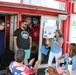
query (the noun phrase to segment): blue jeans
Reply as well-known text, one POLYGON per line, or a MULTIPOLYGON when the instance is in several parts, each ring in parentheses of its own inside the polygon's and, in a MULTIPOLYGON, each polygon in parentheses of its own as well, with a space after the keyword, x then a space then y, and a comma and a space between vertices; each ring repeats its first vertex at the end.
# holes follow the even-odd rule
POLYGON ((4 53, 0 54, 0 64, 3 64, 4 60, 4 53))

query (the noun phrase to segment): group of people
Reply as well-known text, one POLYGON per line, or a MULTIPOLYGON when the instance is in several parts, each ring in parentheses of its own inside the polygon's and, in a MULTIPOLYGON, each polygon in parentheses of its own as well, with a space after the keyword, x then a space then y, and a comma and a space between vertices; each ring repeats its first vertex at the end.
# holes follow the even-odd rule
MULTIPOLYGON (((38 66, 40 63, 39 59, 35 64, 33 68, 32 65, 35 59, 34 58, 29 61, 31 62, 28 62, 29 57, 30 58, 32 43, 32 37, 31 37, 29 29, 27 27, 27 22, 26 20, 22 20, 21 23, 21 27, 15 30, 13 35, 14 39, 14 43, 15 55, 14 57, 15 61, 11 62, 9 66, 9 68, 12 74, 15 75, 19 75, 17 74, 22 75, 33 75, 37 74, 38 66)), ((63 40, 64 42, 61 31, 58 29, 57 29, 55 33, 55 35, 52 39, 52 42, 45 47, 48 47, 46 48, 51 47, 50 50, 50 52, 48 62, 48 67, 51 66, 52 66, 52 61, 55 56, 56 64, 56 66, 57 68, 59 63, 58 62, 61 58, 65 58, 66 56, 67 55, 68 55, 68 59, 70 56, 72 59, 72 70, 76 70, 76 66, 75 62, 76 58, 76 44, 70 44, 69 48, 69 52, 70 53, 62 55, 62 50, 63 40)), ((3 59, 2 57, 4 53, 4 32, 3 34, 4 26, 4 21, 0 20, 0 57, 3 59)), ((65 70, 67 70, 68 62, 65 64, 67 65, 65 70)), ((2 60, 1 61, 2 63, 2 60)))
POLYGON ((14 37, 14 47, 15 51, 19 49, 23 49, 25 51, 26 55, 25 56, 25 61, 24 59, 25 63, 28 63, 28 59, 30 58, 31 50, 30 50, 32 46, 32 38, 31 38, 29 29, 27 27, 27 21, 26 20, 22 20, 21 23, 21 27, 15 30, 13 35, 14 37))
POLYGON ((40 60, 36 61, 35 65, 33 66, 35 67, 32 67, 33 61, 34 63, 34 58, 29 61, 31 62, 27 63, 24 63, 25 56, 26 54, 24 50, 22 49, 18 49, 15 53, 14 59, 16 60, 12 62, 11 62, 9 66, 9 69, 12 74, 13 75, 37 75, 38 67, 39 63, 40 65, 40 60))
MULTIPOLYGON (((13 35, 14 39, 14 48, 15 56, 14 57, 15 61, 11 62, 9 66, 10 72, 14 75, 19 75, 17 74, 22 75, 37 75, 38 65, 40 64, 40 60, 36 61, 35 65, 33 66, 35 67, 32 67, 33 61, 34 63, 35 58, 31 59, 29 63, 28 64, 28 59, 30 59, 31 50, 32 44, 32 38, 31 38, 29 29, 27 27, 27 21, 23 20, 21 22, 21 27, 15 30, 13 35)), ((4 51, 4 40, 5 36, 4 38, 4 32, 3 31, 5 26, 4 25, 4 21, 0 20, 0 66, 2 64, 4 51)))
MULTIPOLYGON (((18 50, 20 51, 19 49, 23 49, 25 53, 24 60, 21 61, 21 62, 19 63, 19 62, 17 62, 17 59, 16 62, 10 64, 11 69, 12 69, 11 65, 14 65, 15 64, 16 65, 15 67, 17 71, 17 67, 16 66, 18 66, 18 65, 16 65, 16 64, 18 64, 18 63, 20 64, 21 66, 24 63, 24 64, 28 64, 28 59, 30 58, 30 53, 31 53, 31 50, 30 50, 32 46, 32 37, 30 36, 30 31, 27 29, 27 21, 26 20, 23 20, 21 21, 21 27, 15 30, 13 36, 14 36, 14 48, 16 53, 18 50), (20 63, 22 63, 21 65, 20 63), (24 61, 24 62, 23 62, 24 61)), ((51 46, 50 55, 49 55, 48 66, 52 66, 52 60, 53 60, 53 58, 55 57, 57 61, 57 58, 60 56, 61 56, 62 52, 63 37, 62 37, 62 34, 61 31, 58 29, 58 30, 56 30, 56 32, 55 32, 55 37, 52 39, 52 43, 47 46, 47 47, 50 47, 51 46)), ((56 66, 58 65, 58 62, 56 61, 56 66)), ((12 73, 14 70, 11 70, 12 73)), ((20 54, 21 55, 21 54, 20 54)), ((17 55, 18 56, 18 55, 17 55)), ((26 66, 25 66, 26 67, 26 66)), ((13 67, 14 68, 14 67, 13 67)), ((21 68, 21 67, 20 67, 21 68)), ((24 71, 24 70, 23 70, 24 71)), ((14 73, 15 73, 15 72, 14 73)))
POLYGON ((29 63, 28 64, 28 59, 30 59, 31 50, 32 44, 32 37, 30 36, 30 32, 28 28, 27 27, 27 21, 26 20, 22 20, 21 23, 21 27, 15 30, 13 35, 14 37, 14 42, 15 56, 15 61, 10 64, 9 68, 10 70, 13 75, 19 75, 17 74, 22 75, 37 75, 38 66, 40 63, 39 59, 37 62, 36 60, 36 62, 34 66, 35 67, 32 67, 33 61, 34 63, 35 58, 31 59, 29 63))
MULTIPOLYGON (((64 70, 68 71, 69 69, 68 64, 69 66, 69 61, 71 61, 72 70, 71 68, 72 71, 71 72, 73 71, 76 72, 76 61, 75 63, 76 59, 76 44, 75 43, 71 43, 69 46, 68 53, 62 54, 62 50, 63 40, 64 42, 61 31, 60 30, 56 30, 55 35, 52 40, 51 44, 50 44, 46 47, 51 47, 48 61, 48 68, 50 66, 51 68, 53 59, 55 56, 56 64, 56 68, 62 67, 63 70, 66 71, 64 70), (64 69, 63 66, 61 66, 59 62, 62 58, 64 59, 64 64, 63 62, 64 65, 64 69)), ((68 74, 70 73, 66 74, 64 75, 70 75, 68 74)), ((75 72, 75 74, 76 74, 76 73, 75 72)))

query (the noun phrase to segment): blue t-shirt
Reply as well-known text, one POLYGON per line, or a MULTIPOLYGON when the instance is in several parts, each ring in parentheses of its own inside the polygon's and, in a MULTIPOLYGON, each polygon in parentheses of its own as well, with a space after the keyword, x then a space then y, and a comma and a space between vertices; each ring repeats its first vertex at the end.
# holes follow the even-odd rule
POLYGON ((67 53, 63 55, 64 59, 64 63, 65 61, 66 63, 64 67, 64 70, 67 70, 68 68, 68 54, 67 53))
POLYGON ((76 71, 76 56, 75 54, 72 58, 72 70, 76 71))
MULTIPOLYGON (((62 46, 58 46, 54 40, 54 37, 52 40, 51 52, 55 53, 59 53, 62 52, 62 46)), ((62 37, 58 37, 57 40, 58 41, 60 41, 64 39, 62 37)))

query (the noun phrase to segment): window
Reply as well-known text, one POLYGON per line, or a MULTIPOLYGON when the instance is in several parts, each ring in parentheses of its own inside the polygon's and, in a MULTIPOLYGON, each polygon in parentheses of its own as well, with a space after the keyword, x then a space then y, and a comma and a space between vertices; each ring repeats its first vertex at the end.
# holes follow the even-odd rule
POLYGON ((39 0, 41 1, 37 0, 23 0, 23 4, 29 4, 34 5, 47 7, 52 8, 63 10, 65 10, 65 8, 66 4, 63 2, 61 2, 53 0, 46 0, 48 1, 44 0, 39 0))
POLYGON ((16 3, 20 3, 21 0, 0 0, 0 1, 5 2, 9 2, 16 3))
POLYGON ((74 12, 76 12, 76 2, 74 2, 74 12))

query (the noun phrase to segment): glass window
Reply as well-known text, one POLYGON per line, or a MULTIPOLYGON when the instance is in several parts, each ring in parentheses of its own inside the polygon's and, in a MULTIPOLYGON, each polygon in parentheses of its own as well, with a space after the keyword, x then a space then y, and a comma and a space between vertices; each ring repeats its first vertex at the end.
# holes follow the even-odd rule
POLYGON ((69 42, 72 43, 76 43, 76 34, 75 36, 76 32, 76 15, 74 14, 71 15, 71 19, 70 23, 71 21, 70 26, 70 33, 69 42))
POLYGON ((0 1, 5 2, 9 2, 16 3, 20 3, 21 0, 0 0, 0 1))
POLYGON ((23 4, 31 4, 31 0, 23 0, 23 4))
POLYGON ((23 0, 23 4, 29 4, 34 5, 47 7, 52 8, 63 10, 65 10, 65 8, 66 4, 63 2, 61 2, 53 0, 46 0, 48 1, 44 0, 39 0, 41 1, 37 0, 23 0))
MULTIPOLYGON (((42 16, 41 19, 41 25, 40 29, 41 27, 40 36, 41 34, 40 39, 40 43, 39 44, 40 48, 39 51, 40 49, 39 55, 39 59, 41 59, 41 65, 42 65, 47 64, 49 56, 49 54, 51 47, 50 47, 46 50, 49 50, 47 54, 48 55, 46 55, 42 53, 41 52, 42 47, 44 50, 45 46, 46 46, 50 44, 51 44, 52 40, 52 39, 55 35, 55 30, 58 29, 59 29, 59 24, 60 26, 59 22, 60 23, 58 18, 56 17, 51 17, 53 16, 50 17, 46 16, 42 16)), ((48 65, 46 65, 46 66, 47 66, 48 65)))
POLYGON ((74 2, 74 12, 76 12, 76 2, 74 2))

